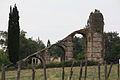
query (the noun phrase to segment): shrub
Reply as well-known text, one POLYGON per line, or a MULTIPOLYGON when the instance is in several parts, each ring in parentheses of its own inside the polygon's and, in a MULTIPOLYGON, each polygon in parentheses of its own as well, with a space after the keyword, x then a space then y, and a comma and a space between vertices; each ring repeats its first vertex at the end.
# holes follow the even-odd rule
MULTIPOLYGON (((57 68, 62 67, 63 63, 61 62, 51 62, 50 64, 46 64, 46 68, 57 68)), ((92 61, 87 61, 87 65, 90 66, 99 64, 97 63, 99 62, 92 61)), ((65 67, 71 67, 71 66, 73 62, 73 61, 66 61, 64 64, 65 67)), ((80 66, 81 62, 82 61, 74 61, 74 65, 73 64, 74 68, 76 66, 80 66)), ((44 65, 40 64, 35 68, 43 68, 43 66, 44 65)), ((83 67, 85 65, 85 61, 83 61, 83 67)))
POLYGON ((8 58, 8 57, 7 53, 2 50, 0 50, 0 65, 4 64, 5 65, 9 64, 10 62, 8 58))
MULTIPOLYGON (((59 62, 51 62, 50 64, 46 64, 46 68, 59 68, 63 66, 63 63, 59 62)), ((23 64, 22 69, 31 69, 32 67, 32 65, 34 65, 34 66, 36 69, 41 68, 43 68, 43 64, 28 64, 26 66, 24 65, 23 64)), ((99 63, 97 62, 91 61, 87 61, 87 66, 91 66, 96 65, 99 63)), ((67 61, 64 63, 64 67, 71 67, 71 66, 73 62, 73 61, 67 61)), ((81 62, 82 61, 74 61, 74 64, 73 66, 76 67, 76 66, 80 66, 81 62)), ((8 70, 16 70, 18 68, 16 67, 12 66, 8 68, 6 69, 8 70)), ((83 67, 85 65, 85 61, 83 61, 83 67)))

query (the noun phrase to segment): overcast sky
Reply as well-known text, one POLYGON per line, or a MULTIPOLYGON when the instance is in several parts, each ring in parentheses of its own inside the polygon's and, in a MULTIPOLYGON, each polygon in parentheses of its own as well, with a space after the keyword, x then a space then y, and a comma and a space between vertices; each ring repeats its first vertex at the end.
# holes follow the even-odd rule
POLYGON ((0 30, 5 30, 7 31, 8 26, 9 10, 11 4, 12 6, 16 3, 17 6, 19 11, 20 21, 20 26, 21 30, 23 30, 27 32, 27 37, 33 37, 35 40, 38 36, 46 45, 46 43, 49 38, 51 42, 54 43, 58 40, 60 40, 62 39, 70 33, 76 30, 84 28, 84 27, 86 24, 89 14, 96 9, 100 10, 104 17, 105 26, 104 31, 108 32, 109 31, 118 31, 116 32, 120 33, 120 0, 0 0, 0 30))

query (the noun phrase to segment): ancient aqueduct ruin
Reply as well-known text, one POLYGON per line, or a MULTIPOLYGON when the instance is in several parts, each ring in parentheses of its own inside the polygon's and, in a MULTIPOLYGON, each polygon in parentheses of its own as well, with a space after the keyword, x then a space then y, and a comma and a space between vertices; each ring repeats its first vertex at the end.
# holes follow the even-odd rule
POLYGON ((103 34, 104 28, 104 20, 103 16, 101 12, 97 10, 96 9, 93 13, 92 11, 89 17, 87 26, 83 29, 78 30, 73 32, 63 39, 57 42, 56 43, 49 46, 31 55, 30 55, 24 59, 18 62, 24 62, 31 58, 36 58, 45 63, 46 64, 50 62, 50 58, 49 54, 50 55, 49 51, 51 47, 55 46, 55 45, 63 49, 64 53, 64 58, 65 60, 69 60, 73 59, 73 36, 74 38, 75 34, 79 34, 83 35, 84 40, 84 44, 85 48, 84 46, 85 59, 91 61, 98 61, 99 63, 103 63, 104 61, 104 55, 105 51, 104 44, 105 46, 104 42, 104 38, 103 34))

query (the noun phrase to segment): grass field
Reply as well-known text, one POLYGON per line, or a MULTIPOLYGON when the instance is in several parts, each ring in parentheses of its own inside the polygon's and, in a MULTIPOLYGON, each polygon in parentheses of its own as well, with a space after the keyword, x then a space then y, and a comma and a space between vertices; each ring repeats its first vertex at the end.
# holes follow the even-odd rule
MULTIPOLYGON (((47 80, 61 80, 61 78, 62 68, 48 68, 47 71, 47 80)), ((97 73, 98 70, 96 65, 94 69, 93 66, 89 66, 88 68, 87 75, 87 79, 86 80, 92 80, 92 74, 94 70, 95 72, 95 79, 93 80, 98 80, 98 74, 97 76, 98 72, 97 73)), ((21 78, 19 79, 24 80, 31 80, 32 79, 31 74, 32 76, 32 70, 31 69, 27 69, 25 70, 21 70, 21 78)), ((117 80, 117 65, 113 65, 110 75, 109 80, 117 80)), ((16 71, 15 70, 13 71, 7 71, 6 73, 6 77, 7 79, 5 80, 16 80, 16 71)), ((72 80, 79 80, 79 75, 80 67, 73 67, 73 73, 72 80)), ((35 80, 43 80, 43 69, 36 69, 36 74, 35 72, 36 76, 35 74, 35 80)), ((68 80, 68 78, 70 74, 70 67, 65 67, 65 80, 68 80)), ((104 66, 101 66, 101 80, 105 80, 104 77, 104 66)), ((83 71, 83 75, 82 80, 84 80, 83 77, 84 79, 84 68, 83 71)), ((109 65, 108 68, 109 70, 109 65)), ((1 76, 1 71, 0 74, 1 76)))

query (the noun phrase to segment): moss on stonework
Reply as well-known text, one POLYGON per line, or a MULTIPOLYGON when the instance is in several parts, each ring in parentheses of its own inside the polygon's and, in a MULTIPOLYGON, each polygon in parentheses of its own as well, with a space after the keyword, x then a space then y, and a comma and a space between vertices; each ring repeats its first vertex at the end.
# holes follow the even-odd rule
POLYGON ((101 32, 103 30, 101 30, 104 24, 103 20, 103 16, 101 12, 100 14, 100 11, 95 9, 95 11, 93 13, 92 11, 87 22, 87 25, 92 27, 92 29, 96 32, 101 32))

